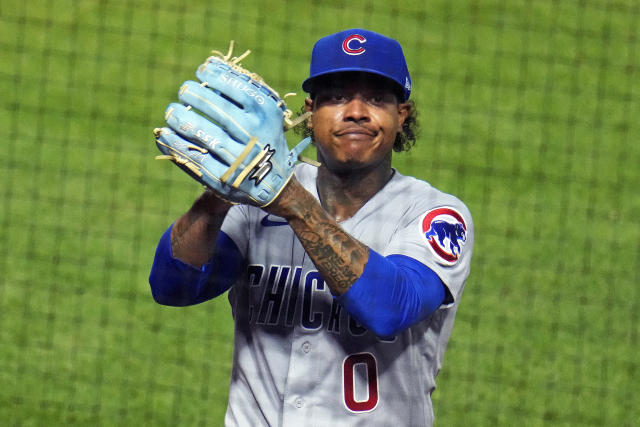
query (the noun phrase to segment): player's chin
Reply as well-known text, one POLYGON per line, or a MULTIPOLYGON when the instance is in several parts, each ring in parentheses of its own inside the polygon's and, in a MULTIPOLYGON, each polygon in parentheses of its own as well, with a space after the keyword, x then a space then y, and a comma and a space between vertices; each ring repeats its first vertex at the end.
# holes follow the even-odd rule
POLYGON ((342 144, 337 148, 336 158, 341 160, 346 163, 351 163, 355 164, 362 163, 367 163, 374 157, 375 157, 379 147, 378 141, 354 140, 342 144))
POLYGON ((378 163, 381 158, 385 157, 385 153, 381 152, 378 146, 375 142, 370 141, 366 143, 352 141, 349 143, 343 143, 339 145, 334 145, 330 151, 325 153, 323 161, 329 165, 331 169, 337 172, 348 172, 371 167, 373 164, 378 163))
POLYGON ((380 144, 380 140, 377 137, 365 134, 348 134, 335 139, 335 144, 343 150, 348 151, 357 151, 371 149, 376 146, 380 144))

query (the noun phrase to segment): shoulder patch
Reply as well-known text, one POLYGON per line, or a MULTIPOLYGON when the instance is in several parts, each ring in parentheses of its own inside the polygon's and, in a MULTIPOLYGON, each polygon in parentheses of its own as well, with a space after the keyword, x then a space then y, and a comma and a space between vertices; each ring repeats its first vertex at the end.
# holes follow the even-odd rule
POLYGON ((463 217, 458 211, 451 207, 444 206, 430 210, 424 214, 420 222, 422 235, 428 247, 435 256, 438 263, 447 266, 452 266, 456 264, 462 253, 463 247, 466 242, 466 237, 467 227, 463 217))

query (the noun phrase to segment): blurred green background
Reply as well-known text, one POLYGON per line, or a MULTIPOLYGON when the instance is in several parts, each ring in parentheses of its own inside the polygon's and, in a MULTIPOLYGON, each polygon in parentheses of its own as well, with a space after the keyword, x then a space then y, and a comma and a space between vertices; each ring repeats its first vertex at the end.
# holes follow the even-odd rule
MULTIPOLYGON (((633 426, 640 420, 640 347, 638 334, 640 245, 640 3, 634 0, 452 0, 395 2, 354 0, 245 1, 3 0, 0 6, 0 126, 5 136, 0 172, 0 418, 2 425, 222 425, 230 370, 233 332, 226 297, 189 308, 167 308, 153 303, 146 280, 158 238, 201 189, 171 164, 152 160, 157 153, 151 131, 163 123, 164 108, 213 48, 224 51, 233 38, 239 51, 254 51, 243 63, 281 92, 296 91, 307 74, 310 49, 318 37, 347 28, 363 27, 391 35, 403 44, 414 82, 414 97, 420 113, 421 135, 415 150, 395 157, 395 166, 465 200, 474 215, 476 230, 475 258, 434 398, 437 426, 633 426)), ((302 106, 303 94, 288 101, 294 111, 302 106)))

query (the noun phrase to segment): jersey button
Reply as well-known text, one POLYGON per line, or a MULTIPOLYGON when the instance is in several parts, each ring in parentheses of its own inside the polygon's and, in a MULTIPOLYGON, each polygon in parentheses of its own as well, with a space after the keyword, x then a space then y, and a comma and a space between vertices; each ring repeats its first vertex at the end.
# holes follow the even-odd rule
POLYGON ((309 353, 311 349, 311 344, 308 342, 304 342, 301 347, 304 353, 309 353))
POLYGON ((295 407, 299 409, 303 407, 304 406, 304 402, 303 399, 299 398, 298 397, 295 401, 295 407))

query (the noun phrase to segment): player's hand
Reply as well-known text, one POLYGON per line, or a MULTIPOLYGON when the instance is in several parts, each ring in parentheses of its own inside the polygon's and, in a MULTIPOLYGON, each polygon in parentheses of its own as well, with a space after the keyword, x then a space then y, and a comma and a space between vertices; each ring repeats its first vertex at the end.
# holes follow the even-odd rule
POLYGON ((285 130, 294 126, 306 117, 299 118, 295 122, 290 120, 291 112, 277 93, 266 84, 261 77, 242 68, 239 63, 248 53, 231 59, 231 48, 226 56, 216 51, 196 72, 199 82, 187 81, 181 86, 178 97, 181 103, 171 103, 166 110, 165 118, 168 126, 154 131, 158 148, 164 155, 158 157, 171 160, 195 179, 213 190, 222 198, 231 202, 265 206, 273 202, 291 177, 299 155, 311 142, 308 138, 297 145, 293 150, 289 150, 285 136, 285 130))

